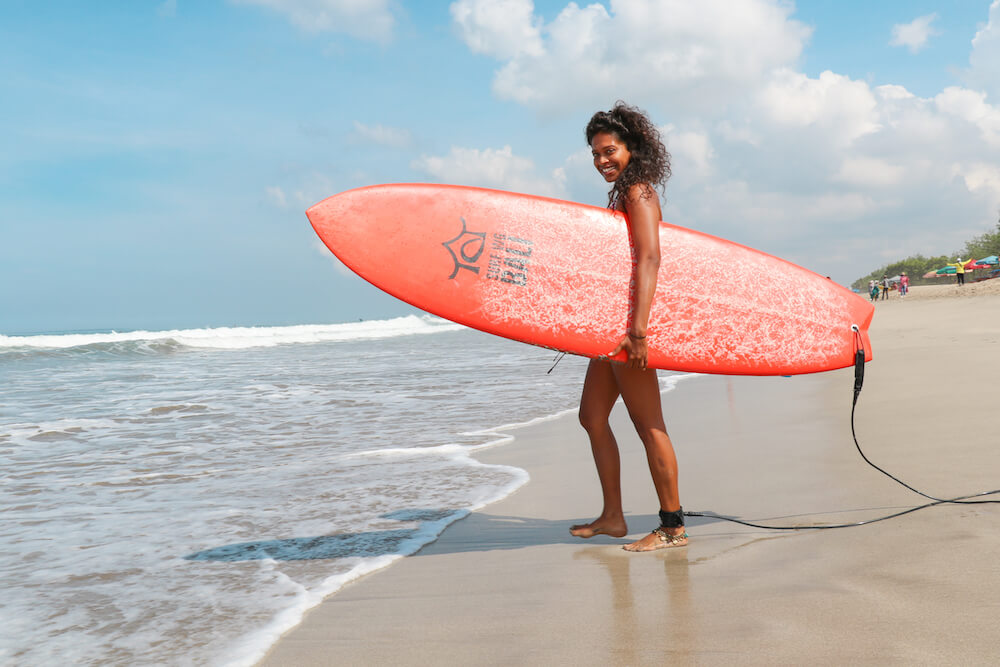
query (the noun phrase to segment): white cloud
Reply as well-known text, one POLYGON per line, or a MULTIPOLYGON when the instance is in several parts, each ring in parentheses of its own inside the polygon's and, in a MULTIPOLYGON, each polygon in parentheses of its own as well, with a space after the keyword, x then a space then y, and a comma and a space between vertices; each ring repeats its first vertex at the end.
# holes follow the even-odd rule
POLYGON ((538 19, 533 16, 533 4, 531 0, 460 0, 451 5, 450 9, 452 17, 458 28, 460 36, 473 52, 481 53, 502 59, 512 58, 522 54, 541 56, 543 51, 538 19))
POLYGON ((867 84, 829 71, 822 72, 818 79, 811 79, 807 75, 780 68, 758 94, 757 102, 770 120, 780 125, 799 128, 814 127, 821 129, 825 137, 842 146, 850 145, 856 139, 879 129, 876 109, 877 103, 875 97, 867 84))
POLYGON ((287 198, 282 188, 278 186, 269 186, 265 188, 266 199, 282 209, 287 206, 287 198))
POLYGON ((978 31, 972 41, 972 50, 970 54, 970 69, 968 73, 969 83, 978 89, 986 91, 991 95, 994 102, 1000 102, 1000 0, 994 0, 990 5, 987 23, 978 31))
POLYGON ((909 23, 894 25, 892 29, 892 37, 888 43, 892 46, 905 46, 913 53, 917 53, 926 46, 930 37, 940 33, 931 26, 938 17, 936 12, 916 18, 909 23))
POLYGON ((389 8, 389 0, 229 0, 234 3, 265 7, 283 14, 297 27, 308 32, 335 32, 348 34, 362 39, 380 42, 388 42, 391 38, 395 20, 389 8))
POLYGON ((884 100, 902 100, 913 99, 915 96, 904 87, 900 85, 889 84, 876 87, 876 91, 879 97, 884 100))
POLYGON ((406 148, 410 146, 411 142, 411 136, 409 131, 405 129, 389 127, 378 124, 371 126, 354 121, 354 136, 358 139, 364 142, 394 148, 406 148))
POLYGON ((994 164, 975 163, 968 165, 955 165, 954 170, 956 174, 960 176, 970 192, 982 194, 995 201, 1000 200, 1000 167, 994 164))
POLYGON ((903 181, 906 171, 903 166, 890 164, 887 160, 870 157, 861 156, 857 157, 846 157, 841 164, 839 171, 833 176, 833 180, 853 185, 862 188, 883 188, 898 185, 903 181))
POLYGON ((895 137, 914 147, 919 146, 921 151, 930 149, 934 146, 946 146, 952 131, 951 120, 940 113, 933 101, 919 98, 900 86, 894 85, 884 85, 876 88, 874 92, 878 102, 877 108, 881 124, 885 131, 881 136, 895 137))
POLYGON ((709 135, 700 131, 685 131, 677 130, 673 125, 668 125, 661 130, 672 159, 672 168, 682 173, 692 173, 699 178, 705 178, 710 174, 715 153, 709 135))
POLYGON ((745 143, 755 147, 760 146, 762 140, 760 134, 755 130, 744 120, 741 125, 737 125, 731 120, 727 118, 718 122, 715 129, 720 137, 730 142, 745 143))
MULTIPOLYGON (((480 21, 455 22, 460 36, 477 50, 492 55, 503 63, 494 80, 495 94, 544 111, 573 109, 583 106, 608 106, 616 99, 670 103, 676 111, 686 110, 694 112, 731 102, 752 89, 776 67, 795 63, 811 30, 790 18, 791 6, 776 0, 703 0, 695 4, 686 0, 611 0, 610 11, 599 3, 581 7, 571 1, 548 25, 524 10, 532 4, 526 0, 516 3, 519 12, 492 32, 480 21), (511 43, 511 36, 519 31, 530 36, 523 48, 511 43)), ((481 3, 463 0, 452 5, 453 15, 464 11, 481 3)))
POLYGON ((1000 148, 1000 109, 987 103, 985 94, 971 90, 955 87, 949 87, 935 97, 935 103, 940 110, 975 126, 980 131, 982 139, 992 146, 1000 148))
POLYGON ((534 163, 530 159, 514 155, 509 145, 499 149, 480 149, 457 147, 452 147, 447 156, 422 156, 412 162, 412 167, 431 176, 440 181, 446 183, 493 188, 544 196, 563 197, 565 190, 565 170, 561 168, 554 169, 546 178, 538 176, 534 163))

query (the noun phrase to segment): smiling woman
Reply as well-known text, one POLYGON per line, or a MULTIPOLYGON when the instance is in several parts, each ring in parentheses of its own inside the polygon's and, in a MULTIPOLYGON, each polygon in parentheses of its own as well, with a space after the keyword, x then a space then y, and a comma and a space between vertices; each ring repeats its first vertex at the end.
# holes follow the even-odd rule
POLYGON ((586 127, 586 138, 591 147, 595 167, 611 186, 608 207, 626 213, 633 268, 627 329, 610 358, 625 350, 628 359, 623 363, 600 358, 591 360, 586 375, 580 405, 580 421, 588 434, 602 489, 603 507, 601 515, 592 523, 575 525, 569 531, 581 539, 601 534, 623 537, 628 531, 622 508, 619 451, 608 421, 611 410, 620 395, 623 399, 645 449, 660 505, 660 525, 644 538, 624 547, 627 551, 648 551, 686 545, 688 536, 684 528, 684 517, 679 498, 676 457, 664 424, 656 371, 647 367, 649 354, 647 330, 660 261, 659 227, 662 216, 656 188, 662 188, 671 174, 670 157, 656 128, 644 113, 619 101, 611 111, 595 113, 586 127))

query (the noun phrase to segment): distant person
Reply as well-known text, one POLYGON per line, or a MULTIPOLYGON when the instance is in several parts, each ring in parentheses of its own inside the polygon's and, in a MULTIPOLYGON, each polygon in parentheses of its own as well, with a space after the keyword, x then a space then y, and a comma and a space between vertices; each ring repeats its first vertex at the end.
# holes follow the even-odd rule
POLYGON ((909 283, 909 279, 905 272, 901 272, 900 279, 900 297, 905 297, 908 292, 909 283))
POLYGON ((610 412, 620 395, 644 447, 659 505, 660 525, 642 539, 622 547, 629 551, 646 551, 685 546, 688 541, 679 495, 677 460, 663 418, 659 386, 655 370, 647 368, 648 354, 649 315, 660 263, 659 226, 662 216, 657 188, 662 189, 670 175, 670 157, 655 125, 643 112, 620 101, 611 110, 594 113, 584 132, 592 153, 594 167, 611 187, 608 208, 624 213, 634 253, 632 282, 628 289, 631 308, 617 347, 607 352, 610 358, 624 351, 628 359, 624 362, 602 358, 589 361, 580 402, 579 419, 589 438, 603 497, 603 510, 593 522, 571 526, 571 534, 585 539, 600 534, 622 537, 629 533, 622 507, 619 450, 609 423, 610 412))
POLYGON ((873 302, 878 299, 879 293, 879 289, 878 285, 874 279, 869 281, 869 290, 870 300, 873 302))
POLYGON ((883 300, 888 299, 888 294, 891 286, 891 282, 887 276, 883 275, 881 282, 882 298, 883 300))
POLYGON ((956 267, 956 275, 957 285, 962 286, 965 282, 965 267, 963 262, 961 258, 957 258, 956 262, 952 265, 956 267))

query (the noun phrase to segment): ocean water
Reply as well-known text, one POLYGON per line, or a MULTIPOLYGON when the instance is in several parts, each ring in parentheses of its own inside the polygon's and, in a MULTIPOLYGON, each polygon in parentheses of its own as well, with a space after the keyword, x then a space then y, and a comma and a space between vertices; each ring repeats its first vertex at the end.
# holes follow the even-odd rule
POLYGON ((0 460, 3 470, 0 534, 0 665, 251 665, 308 609, 352 579, 417 550, 466 513, 509 494, 528 479, 521 469, 479 464, 469 453, 505 441, 510 426, 548 418, 576 408, 585 360, 568 356, 548 375, 554 354, 480 333, 435 318, 414 316, 338 325, 0 337, 0 460))
POLYGON ((550 375, 553 352, 483 334, 428 316, 335 325, 0 337, 0 463, 4 467, 0 535, 0 665, 250 665, 310 608, 354 578, 386 566, 436 538, 448 524, 508 494, 528 480, 523 469, 478 463, 470 453, 508 441, 513 427, 576 410, 586 359, 566 356, 550 375))

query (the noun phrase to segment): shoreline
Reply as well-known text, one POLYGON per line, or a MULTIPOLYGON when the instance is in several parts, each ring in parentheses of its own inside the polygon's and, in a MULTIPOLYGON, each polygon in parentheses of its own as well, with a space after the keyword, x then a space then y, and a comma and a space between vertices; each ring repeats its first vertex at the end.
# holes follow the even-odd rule
MULTIPOLYGON (((700 663, 857 662, 872 664, 989 663, 1000 634, 989 613, 1000 590, 1000 569, 992 556, 1000 546, 1000 511, 993 505, 935 507, 877 524, 839 530, 776 532, 700 517, 689 519, 690 546, 633 555, 618 548, 626 541, 600 536, 584 542, 568 535, 568 526, 600 512, 600 494, 586 439, 573 414, 518 430, 512 443, 475 453, 477 460, 525 468, 532 479, 518 491, 450 525, 435 542, 375 575, 355 580, 314 608, 268 652, 260 665, 517 663, 598 664, 675 660, 700 663)), ((680 463, 682 501, 686 510, 735 514, 773 524, 812 525, 882 516, 924 501, 865 464, 854 449, 849 420, 853 372, 847 369, 819 375, 776 378, 704 376, 685 382, 682 390, 663 394, 665 415, 680 463)), ((856 415, 858 439, 869 458, 917 488, 945 497, 1000 487, 1000 452, 991 438, 970 436, 995 432, 995 385, 1000 369, 994 346, 1000 339, 1000 298, 971 292, 959 299, 913 298, 918 288, 880 303, 871 329, 875 359, 869 364, 856 415)), ((619 403, 611 417, 622 453, 622 477, 631 538, 637 538, 656 525, 656 502, 640 444, 619 403)))
MULTIPOLYGON (((446 517, 435 537, 415 548, 409 548, 388 557, 384 561, 331 577, 339 582, 325 594, 322 600, 310 604, 303 609, 290 609, 272 624, 275 629, 268 629, 265 633, 266 649, 253 648, 242 652, 246 655, 258 655, 261 660, 285 634, 293 631, 311 611, 356 581, 384 571, 437 541, 451 526, 474 513, 501 502, 517 492, 531 479, 524 469, 503 460, 502 456, 494 461, 483 460, 483 456, 496 449, 502 449, 516 441, 519 433, 526 429, 540 428, 547 423, 574 419, 578 408, 574 407, 521 422, 506 423, 495 427, 468 432, 484 439, 482 444, 469 446, 466 455, 474 464, 505 468, 511 471, 515 479, 501 491, 501 495, 478 503, 471 507, 449 511, 454 516, 446 517)), ((665 393, 675 390, 681 381, 696 377, 698 374, 676 373, 673 380, 665 380, 666 376, 660 377, 661 391, 665 393)), ((421 521, 420 530, 425 531, 428 525, 441 524, 441 521, 421 521)), ((242 664, 242 658, 235 662, 242 664)))

